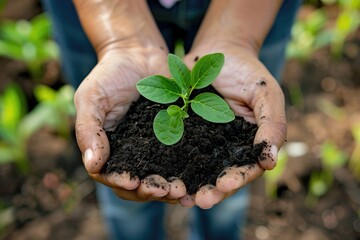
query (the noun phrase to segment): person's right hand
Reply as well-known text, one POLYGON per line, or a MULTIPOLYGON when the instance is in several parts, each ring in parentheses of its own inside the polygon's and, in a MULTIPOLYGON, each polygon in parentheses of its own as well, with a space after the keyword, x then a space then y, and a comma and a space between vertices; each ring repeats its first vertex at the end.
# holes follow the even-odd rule
POLYGON ((121 119, 125 115, 131 104, 137 100, 139 95, 136 89, 136 82, 147 76, 157 74, 166 74, 167 60, 167 51, 157 48, 147 48, 131 48, 111 49, 102 55, 98 63, 88 76, 84 79, 75 94, 74 100, 77 113, 76 124, 75 128, 78 144, 83 156, 83 161, 86 169, 92 178, 112 188, 117 195, 124 199, 138 201, 157 200, 169 202, 176 202, 176 200, 186 194, 186 189, 182 181, 178 180, 168 182, 162 177, 158 175, 149 176, 141 181, 136 177, 131 179, 129 173, 105 175, 101 173, 101 169, 108 159, 110 151, 109 144, 105 131, 106 130, 114 129, 121 119), (150 180, 154 181, 162 187, 156 187, 150 184, 150 180))

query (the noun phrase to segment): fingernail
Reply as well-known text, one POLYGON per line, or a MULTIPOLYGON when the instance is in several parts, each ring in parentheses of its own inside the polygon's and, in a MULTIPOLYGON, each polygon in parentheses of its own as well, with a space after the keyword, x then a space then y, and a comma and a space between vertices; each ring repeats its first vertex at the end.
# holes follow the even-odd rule
POLYGON ((93 151, 90 149, 86 149, 83 156, 83 160, 86 167, 87 166, 89 162, 93 159, 93 151))
POLYGON ((275 163, 277 162, 278 153, 278 149, 276 145, 272 145, 270 149, 270 153, 272 158, 275 163))

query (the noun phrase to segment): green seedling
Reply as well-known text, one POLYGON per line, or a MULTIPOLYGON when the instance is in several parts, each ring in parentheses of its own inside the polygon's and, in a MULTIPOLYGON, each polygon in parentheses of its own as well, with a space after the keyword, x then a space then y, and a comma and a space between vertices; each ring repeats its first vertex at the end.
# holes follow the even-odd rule
POLYGON ((184 131, 184 119, 189 117, 188 111, 189 107, 199 116, 208 121, 216 123, 225 123, 230 122, 235 119, 234 113, 224 99, 214 93, 204 92, 190 99, 192 94, 195 89, 201 89, 210 85, 216 78, 219 74, 224 64, 224 55, 220 53, 213 53, 200 58, 196 63, 191 71, 187 67, 181 59, 175 55, 171 54, 168 55, 168 62, 169 68, 172 78, 167 78, 160 75, 155 75, 147 77, 139 81, 136 86, 140 94, 151 101, 163 104, 168 104, 176 102, 181 97, 183 104, 181 107, 176 105, 171 105, 165 110, 161 110, 155 117, 153 124, 153 128, 155 135, 159 141, 166 145, 171 145, 176 143, 182 138, 184 131))
POLYGON ((277 167, 270 171, 265 171, 264 175, 266 188, 266 195, 270 198, 274 199, 278 197, 277 194, 277 190, 279 179, 282 177, 285 170, 288 159, 288 154, 286 150, 282 149, 279 152, 276 166, 277 167))
POLYGON ((10 163, 14 162, 22 173, 26 174, 30 166, 27 154, 27 142, 32 135, 41 128, 47 126, 55 130, 60 135, 66 138, 70 137, 70 124, 69 117, 74 116, 75 112, 73 101, 74 89, 68 85, 64 85, 57 91, 43 85, 37 85, 35 89, 35 95, 39 103, 31 112, 28 112, 25 96, 21 88, 15 84, 10 84, 0 95, 0 164, 10 163))
POLYGON ((347 154, 340 149, 334 142, 327 141, 322 144, 320 154, 321 158, 321 162, 322 168, 311 173, 309 183, 309 191, 306 200, 306 204, 309 206, 314 206, 319 198, 325 195, 329 190, 333 184, 334 180, 334 171, 345 166, 347 164, 348 158, 347 154))
POLYGON ((360 123, 356 123, 351 129, 354 140, 355 140, 355 144, 354 149, 351 155, 349 163, 349 166, 353 174, 356 178, 356 179, 360 181, 360 123))
POLYGON ((0 22, 0 56, 23 62, 25 63, 30 74, 33 79, 38 80, 43 76, 43 64, 50 60, 57 60, 59 56, 59 50, 57 45, 51 38, 52 25, 47 15, 45 14, 40 14, 29 21, 21 19, 22 20, 4 20, 0 22))
MULTIPOLYGON (((304 19, 297 19, 292 28, 292 38, 287 47, 286 54, 289 59, 307 60, 312 56, 313 52, 321 48, 329 46, 333 57, 341 57, 344 50, 345 43, 349 36, 355 32, 360 26, 360 0, 322 0, 321 2, 326 5, 335 5, 338 10, 338 16, 336 17, 335 24, 329 26, 329 19, 331 18, 325 7, 318 8, 315 10, 304 19)), ((311 1, 309 1, 310 4, 315 4, 311 1)))
POLYGON ((24 173, 28 172, 29 167, 29 163, 26 154, 26 138, 19 129, 23 119, 28 111, 27 106, 25 95, 21 88, 15 84, 9 84, 0 95, 0 164, 6 164, 11 162, 15 163, 19 170, 24 173))
POLYGON ((75 91, 72 86, 68 85, 62 86, 59 90, 55 90, 45 85, 38 84, 33 91, 38 102, 37 106, 29 113, 25 117, 22 121, 23 123, 20 129, 23 134, 30 136, 35 132, 45 126, 55 130, 57 134, 58 134, 66 139, 70 139, 71 129, 71 125, 70 118, 75 115, 75 108, 73 102, 73 96, 75 91))

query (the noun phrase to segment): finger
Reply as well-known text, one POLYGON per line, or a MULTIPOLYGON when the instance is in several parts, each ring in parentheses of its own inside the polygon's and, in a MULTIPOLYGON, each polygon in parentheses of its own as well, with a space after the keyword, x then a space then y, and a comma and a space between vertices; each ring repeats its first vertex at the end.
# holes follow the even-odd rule
POLYGON ((127 172, 119 174, 119 173, 114 172, 110 174, 90 174, 91 177, 95 180, 99 182, 112 188, 122 188, 128 190, 133 190, 135 189, 140 185, 140 181, 138 177, 131 177, 131 175, 127 172))
MULTIPOLYGON (((120 198, 126 200, 138 202, 144 202, 149 201, 148 199, 144 199, 138 196, 138 194, 136 191, 124 190, 126 189, 112 188, 113 192, 120 198)), ((157 199, 157 201, 163 202, 171 204, 177 204, 178 202, 177 200, 173 200, 164 198, 159 198, 161 199, 157 199)))
MULTIPOLYGON (((131 81, 127 78, 122 76, 118 66, 114 64, 115 60, 111 59, 109 60, 104 60, 95 67, 91 72, 83 81, 75 93, 74 99, 77 115, 75 124, 75 128, 77 140, 80 149, 83 154, 83 158, 84 164, 89 173, 98 173, 109 156, 109 143, 104 129, 111 129, 115 128, 120 119, 125 115, 131 103, 136 101, 139 95, 135 87, 135 81, 131 81)), ((135 74, 130 79, 137 79, 139 76, 135 74)))
POLYGON ((224 193, 219 191, 215 186, 211 185, 208 185, 201 187, 199 191, 196 193, 195 197, 195 201, 196 205, 203 209, 209 209, 213 207, 213 206, 221 201, 225 198, 225 194, 224 193))
POLYGON ((155 199, 159 199, 165 196, 169 193, 170 189, 170 184, 162 177, 158 175, 150 175, 142 180, 139 186, 137 191, 140 198, 147 200, 155 199))
POLYGON ((186 195, 180 198, 179 201, 180 205, 183 205, 181 206, 189 208, 195 206, 195 195, 191 195, 187 194, 186 195))
POLYGON ((186 195, 186 187, 184 183, 180 179, 176 178, 173 178, 169 180, 169 182, 170 188, 167 197, 169 199, 178 199, 186 195))
POLYGON ((102 167, 109 157, 109 143, 105 132, 103 126, 105 115, 103 106, 99 106, 100 100, 98 99, 100 94, 96 89, 91 89, 84 84, 82 84, 75 94, 74 99, 77 115, 75 125, 75 129, 78 145, 82 154, 85 167, 88 172, 94 174, 99 173, 102 167))
POLYGON ((258 164, 253 164, 255 165, 250 165, 239 167, 230 167, 225 170, 224 171, 217 180, 216 184, 216 188, 221 192, 225 193, 230 193, 244 186, 252 181, 262 175, 264 171, 258 164))
POLYGON ((284 142, 286 137, 287 127, 285 113, 285 106, 283 93, 278 85, 275 81, 271 81, 264 78, 255 83, 259 86, 255 92, 254 108, 254 113, 258 126, 258 130, 255 137, 255 144, 260 143, 266 143, 266 146, 261 155, 259 162, 260 166, 264 169, 271 169, 275 167, 277 159, 278 150, 284 142))
POLYGON ((136 191, 134 191, 118 188, 112 188, 113 192, 119 197, 125 200, 140 202, 144 202, 147 201, 139 197, 136 191))

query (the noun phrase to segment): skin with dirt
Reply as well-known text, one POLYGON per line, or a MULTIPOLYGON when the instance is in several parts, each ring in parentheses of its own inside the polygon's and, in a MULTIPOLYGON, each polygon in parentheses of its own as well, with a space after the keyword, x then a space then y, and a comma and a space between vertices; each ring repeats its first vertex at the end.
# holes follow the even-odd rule
POLYGON ((190 117, 184 120, 185 128, 185 133, 182 139, 177 144, 169 146, 160 143, 156 138, 153 132, 153 120, 156 114, 162 109, 166 109, 166 106, 154 103, 141 97, 130 109, 127 115, 120 123, 114 132, 107 132, 110 143, 110 147, 111 151, 109 160, 104 166, 102 172, 108 174, 115 172, 129 172, 133 177, 137 176, 141 179, 153 174, 158 174, 170 181, 175 177, 180 178, 184 183, 189 194, 195 193, 202 186, 209 184, 215 185, 216 180, 226 167, 235 166, 242 166, 249 165, 251 168, 257 161, 265 158, 263 151, 267 146, 266 142, 259 143, 254 145, 254 139, 257 129, 257 125, 246 122, 243 118, 238 117, 233 121, 226 124, 212 123, 207 121, 190 111, 189 112, 190 117))

